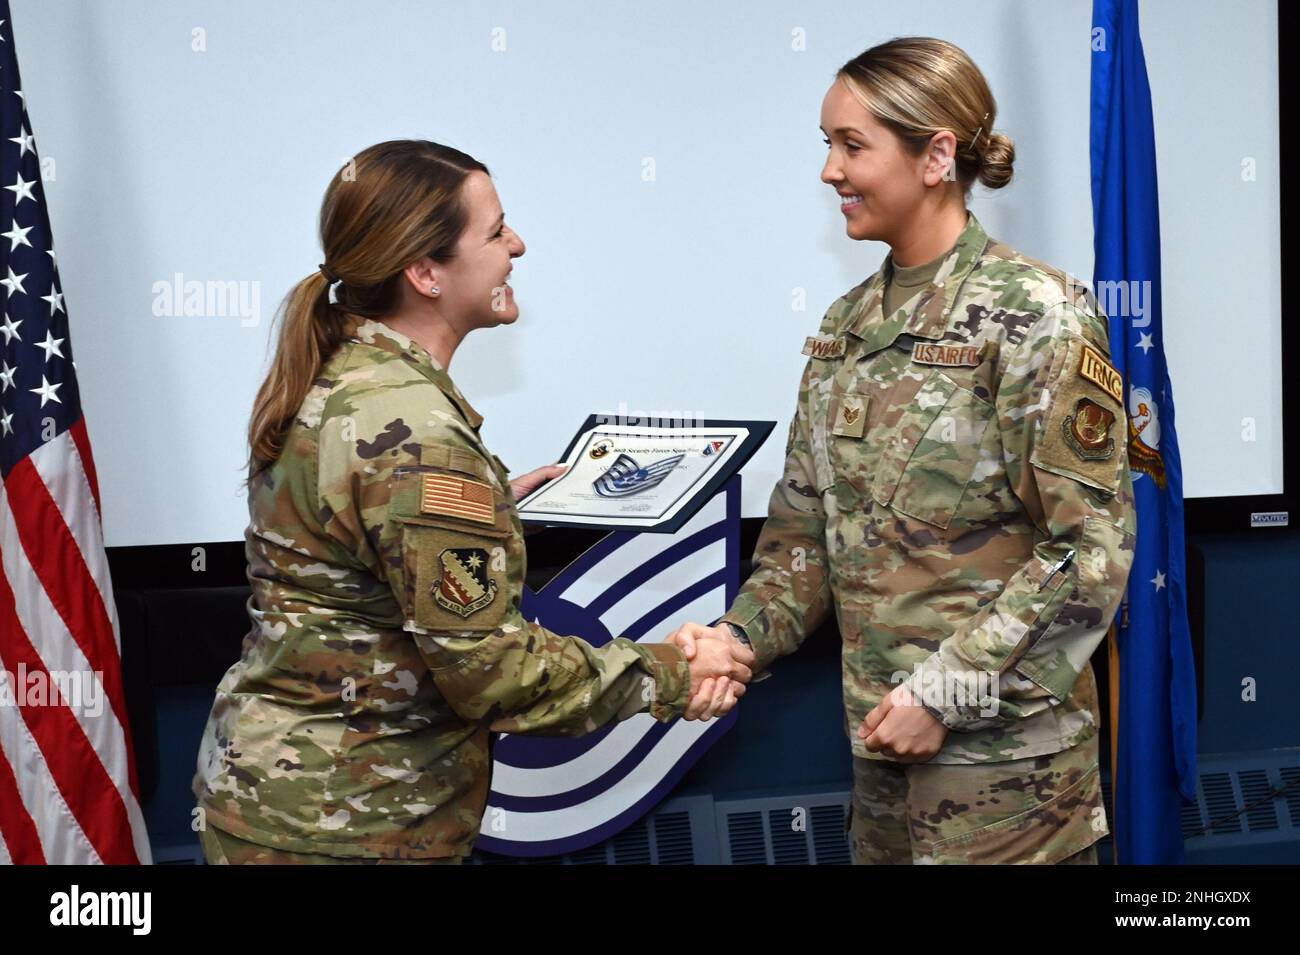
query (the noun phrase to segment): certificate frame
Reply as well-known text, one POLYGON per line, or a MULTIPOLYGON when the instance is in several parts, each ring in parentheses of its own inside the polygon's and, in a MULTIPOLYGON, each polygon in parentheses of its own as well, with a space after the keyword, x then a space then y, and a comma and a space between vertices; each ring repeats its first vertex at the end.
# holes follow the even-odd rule
POLYGON ((735 436, 737 444, 726 449, 725 459, 709 470, 698 485, 692 485, 676 499, 671 512, 661 517, 620 517, 586 513, 565 514, 541 513, 529 507, 549 492, 553 493, 568 474, 552 480, 532 492, 517 504, 521 521, 532 526, 570 527, 609 531, 616 530, 652 533, 674 533, 693 517, 705 503, 726 486, 731 477, 739 472, 766 440, 775 426, 775 421, 722 419, 657 419, 593 413, 588 415, 567 443, 559 461, 570 462, 581 444, 591 441, 601 428, 661 432, 665 441, 674 436, 689 436, 693 441, 705 437, 697 432, 715 429, 728 431, 743 430, 744 434, 735 436))

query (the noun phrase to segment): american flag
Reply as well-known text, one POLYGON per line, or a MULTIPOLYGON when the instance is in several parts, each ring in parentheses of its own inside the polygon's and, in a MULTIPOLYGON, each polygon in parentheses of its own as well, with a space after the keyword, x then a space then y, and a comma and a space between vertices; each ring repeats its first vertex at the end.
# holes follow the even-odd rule
POLYGON ((150 853, 138 792, 121 672, 119 631, 102 533, 99 490, 73 365, 67 314, 59 281, 38 160, 20 83, 8 0, 0 0, 0 230, 0 302, 0 481, 0 788, 0 863, 149 863, 150 853))

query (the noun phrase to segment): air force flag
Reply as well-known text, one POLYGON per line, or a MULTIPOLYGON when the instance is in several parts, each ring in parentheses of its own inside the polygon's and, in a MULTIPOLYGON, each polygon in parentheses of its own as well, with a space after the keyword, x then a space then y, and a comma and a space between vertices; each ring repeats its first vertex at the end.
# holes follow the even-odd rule
MULTIPOLYGON (((737 719, 738 709, 726 717, 706 722, 677 720, 663 725, 645 713, 579 738, 549 738, 502 734, 494 747, 492 784, 477 846, 491 852, 523 857, 571 853, 599 843, 635 822, 663 799, 692 765, 737 719)), ((537 593, 524 588, 522 614, 558 633, 576 635, 599 647, 619 635, 642 642, 659 642, 684 621, 713 622, 725 613, 739 588, 740 476, 735 477, 674 535, 620 531, 609 533, 537 593)))

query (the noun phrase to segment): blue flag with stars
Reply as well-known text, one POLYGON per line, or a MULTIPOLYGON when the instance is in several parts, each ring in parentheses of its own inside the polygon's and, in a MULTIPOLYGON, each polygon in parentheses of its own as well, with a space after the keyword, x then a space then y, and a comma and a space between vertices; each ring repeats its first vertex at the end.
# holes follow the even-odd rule
POLYGON ((1119 658, 1119 715, 1116 777, 1113 781, 1116 861, 1126 864, 1177 864, 1185 861, 1181 822, 1181 800, 1195 800, 1197 735, 1195 675, 1186 607, 1182 472, 1175 430, 1173 395, 1163 349, 1159 231, 1153 110, 1139 30, 1137 0, 1095 0, 1093 8, 1090 133, 1096 288, 1099 299, 1122 303, 1109 317, 1112 360, 1126 380, 1130 467, 1134 481, 1138 527, 1135 557, 1117 626, 1119 658))

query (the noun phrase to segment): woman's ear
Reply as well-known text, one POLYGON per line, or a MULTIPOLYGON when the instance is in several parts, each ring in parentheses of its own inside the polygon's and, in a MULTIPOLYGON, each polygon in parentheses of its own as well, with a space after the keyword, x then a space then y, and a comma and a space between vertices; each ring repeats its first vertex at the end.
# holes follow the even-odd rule
POLYGON ((408 265, 404 270, 405 278, 416 294, 429 298, 436 298, 440 293, 442 270, 430 257, 426 256, 408 265))
POLYGON ((923 171, 923 181, 926 186, 935 186, 945 181, 957 181, 956 152, 956 137, 950 130, 941 130, 933 135, 926 150, 923 171))

